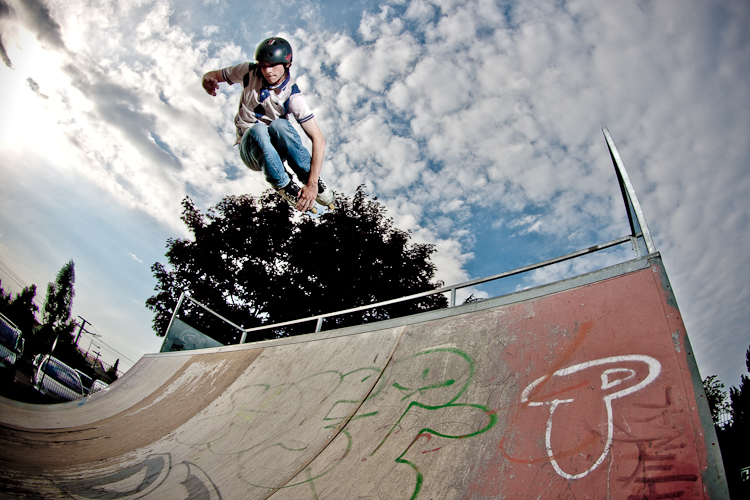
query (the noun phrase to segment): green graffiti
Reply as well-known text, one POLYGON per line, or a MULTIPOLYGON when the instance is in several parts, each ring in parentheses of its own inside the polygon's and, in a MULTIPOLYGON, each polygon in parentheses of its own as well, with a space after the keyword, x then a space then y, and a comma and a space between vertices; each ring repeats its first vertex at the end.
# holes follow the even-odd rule
POLYGON ((423 436, 428 434, 449 439, 464 439, 473 437, 483 433, 489 430, 497 423, 498 419, 496 413, 490 411, 490 408, 483 405, 473 404, 453 404, 430 407, 413 401, 408 407, 416 406, 429 410, 435 410, 450 407, 468 407, 478 409, 489 416, 489 421, 487 425, 480 430, 470 433, 456 436, 441 433, 429 428, 424 428, 420 430, 410 444, 399 457, 395 459, 396 463, 407 465, 413 469, 416 475, 415 487, 409 500, 415 500, 418 496, 424 482, 424 477, 417 465, 403 458, 417 441, 423 436))
POLYGON ((344 404, 357 405, 361 404, 361 400, 339 400, 334 403, 331 408, 323 419, 325 421, 334 421, 338 422, 324 427, 326 429, 330 429, 339 427, 342 424, 347 422, 377 415, 380 412, 376 411, 360 415, 349 415, 338 417, 328 417, 338 404, 344 404))
MULTIPOLYGON (((420 406, 430 409, 441 409, 451 406, 467 389, 471 383, 476 369, 473 361, 468 354, 458 349, 452 348, 437 348, 423 351, 413 355, 410 359, 429 354, 438 353, 449 353, 458 355, 465 360, 468 366, 468 375, 465 383, 459 389, 454 397, 442 405, 433 407, 420 406)), ((421 395, 430 390, 453 385, 456 380, 450 379, 445 381, 421 387, 415 390, 409 389, 395 382, 391 385, 402 392, 409 390, 413 391, 409 395, 419 394, 421 395)), ((415 402, 411 402, 398 420, 394 424, 380 443, 370 455, 372 457, 388 439, 403 419, 408 412, 415 404, 415 402)), ((421 373, 426 374, 429 368, 421 373)), ((403 397, 402 401, 407 397, 403 397)))
MULTIPOLYGON (((475 361, 465 352, 456 348, 445 347, 424 350, 406 358, 389 363, 386 368, 364 367, 347 372, 328 370, 312 374, 294 382, 277 385, 259 384, 240 389, 235 393, 239 399, 242 389, 255 388, 261 393, 251 401, 233 400, 233 408, 227 416, 232 415, 224 432, 205 442, 206 448, 200 453, 217 453, 216 447, 248 432, 248 428, 260 414, 273 414, 273 406, 296 396, 295 390, 304 395, 305 383, 317 377, 324 377, 325 386, 318 384, 324 391, 320 400, 321 405, 345 384, 368 384, 361 399, 339 399, 333 402, 320 423, 323 430, 334 430, 334 437, 323 448, 335 443, 330 450, 343 449, 341 456, 326 463, 322 463, 320 468, 314 467, 317 447, 310 448, 312 443, 296 442, 292 439, 285 443, 276 438, 274 443, 263 442, 263 435, 257 445, 224 452, 238 456, 248 452, 261 453, 273 447, 291 453, 304 454, 299 459, 310 460, 297 477, 283 486, 271 486, 275 480, 248 481, 246 477, 239 477, 247 485, 272 491, 281 488, 291 488, 307 484, 312 499, 317 500, 321 483, 316 481, 327 475, 348 457, 355 444, 349 423, 363 419, 381 418, 375 422, 375 432, 388 431, 369 456, 374 456, 404 423, 409 412, 422 411, 431 412, 454 408, 473 409, 471 421, 482 427, 475 431, 459 435, 446 434, 427 426, 422 428, 394 461, 398 464, 408 466, 415 474, 414 488, 410 498, 416 500, 425 485, 424 474, 415 463, 405 458, 417 441, 426 436, 450 439, 464 439, 474 437, 491 429, 498 421, 497 415, 484 405, 458 402, 466 393, 473 381, 476 371, 475 361), (383 408, 378 407, 378 398, 389 398, 388 406, 398 401, 394 423, 390 418, 383 423, 383 408), (345 450, 336 435, 336 430, 346 438, 345 450), (438 355, 435 360, 421 358, 427 355, 438 355), (486 417, 478 419, 476 411, 482 412, 486 417), (437 374, 450 371, 443 379, 437 374), (256 482, 269 482, 265 486, 256 482), (369 402, 370 406, 361 406, 369 402)), ((368 438, 360 443, 372 443, 368 438)))
POLYGON ((314 482, 312 477, 310 468, 309 466, 305 468, 306 477, 308 478, 307 481, 309 485, 313 499, 314 500, 318 500, 317 492, 315 488, 314 482))

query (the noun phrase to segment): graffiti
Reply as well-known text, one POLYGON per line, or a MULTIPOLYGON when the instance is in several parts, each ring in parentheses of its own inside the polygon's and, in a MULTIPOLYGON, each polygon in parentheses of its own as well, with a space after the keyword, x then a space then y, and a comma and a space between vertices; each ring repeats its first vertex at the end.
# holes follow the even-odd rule
POLYGON ((477 368, 470 356, 457 348, 437 348, 421 351, 405 359, 393 360, 382 373, 377 367, 363 367, 344 373, 334 370, 322 371, 293 382, 251 384, 238 387, 230 393, 226 407, 216 406, 192 421, 187 432, 178 432, 170 440, 191 450, 190 460, 173 465, 170 455, 152 455, 142 462, 112 474, 61 484, 61 488, 79 498, 114 498, 127 500, 146 497, 158 497, 176 491, 189 500, 212 500, 221 497, 219 490, 207 473, 196 465, 198 461, 211 463, 221 456, 232 458, 225 462, 237 468, 232 473, 248 487, 270 493, 302 487, 312 498, 319 498, 316 483, 344 464, 381 468, 379 464, 390 461, 412 475, 412 487, 404 493, 404 498, 416 499, 428 478, 412 454, 439 453, 445 446, 436 445, 420 452, 416 445, 438 439, 457 440, 468 439, 488 431, 497 423, 497 417, 486 405, 462 401, 473 380, 477 368), (456 432, 457 422, 441 423, 441 415, 451 411, 451 419, 460 420, 465 431, 456 432), (324 450, 331 458, 314 464, 302 465, 324 450), (439 415, 433 424, 413 428, 414 422, 430 422, 429 414, 439 415), (296 468, 298 463, 302 470, 295 479, 289 480, 289 470, 296 468), (298 435, 292 430, 304 425, 306 433, 298 435), (347 394, 361 394, 358 400, 347 394))
MULTIPOLYGON (((402 425, 403 421, 416 412, 432 412, 455 410, 469 410, 461 421, 470 422, 478 419, 470 414, 479 415, 484 425, 465 433, 445 432, 438 429, 439 425, 419 428, 402 452, 393 460, 397 463, 408 466, 414 473, 414 488, 410 496, 412 500, 417 498, 425 481, 424 474, 414 460, 410 460, 405 457, 419 441, 425 439, 429 441, 434 437, 449 439, 467 439, 486 432, 497 424, 497 416, 485 405, 458 402, 472 383, 476 370, 475 363, 466 352, 454 348, 436 348, 419 352, 409 358, 397 362, 386 371, 377 390, 367 400, 375 406, 391 406, 390 399, 398 399, 401 403, 409 401, 407 407, 390 426, 382 439, 368 457, 374 457, 402 425), (456 372, 446 376, 430 377, 435 370, 431 367, 444 367, 449 365, 459 367, 456 372), (422 356, 432 357, 426 369, 422 356), (455 363, 449 363, 446 357, 452 358, 455 363), (413 363, 419 359, 422 363, 413 363)), ((421 416, 418 421, 429 421, 430 416, 421 416)), ((421 452, 436 452, 442 446, 421 452)))
MULTIPOLYGON (((211 463, 220 456, 229 457, 236 468, 232 474, 248 487, 271 493, 302 487, 314 500, 320 496, 320 482, 348 462, 348 468, 370 465, 376 470, 389 470, 388 461, 410 471, 412 487, 402 497, 416 500, 430 479, 418 462, 428 455, 444 452, 448 443, 472 438, 489 431, 502 419, 512 418, 503 411, 465 399, 477 371, 475 361, 464 351, 454 348, 425 349, 407 358, 392 360, 383 372, 375 367, 362 367, 346 372, 325 370, 294 381, 275 384, 271 381, 235 387, 228 396, 226 405, 213 407, 194 419, 187 432, 175 434, 172 441, 191 450, 190 460, 173 465, 170 455, 153 454, 139 464, 102 477, 62 483, 61 488, 79 498, 107 498, 128 500, 161 495, 166 491, 182 491, 186 500, 213 500, 221 497, 219 489, 196 461, 211 463), (289 470, 301 470, 294 479, 289 480, 289 470), (307 429, 303 435, 291 431, 299 426, 307 429), (325 458, 310 462, 325 451, 325 458), (359 393, 359 399, 349 397, 359 393)), ((660 362, 646 355, 626 355, 597 359, 559 369, 527 384, 520 394, 521 407, 529 411, 547 408, 544 420, 544 445, 548 461, 559 476, 568 480, 583 479, 603 463, 610 452, 616 426, 613 401, 635 394, 654 382, 662 371, 660 362), (600 438, 567 443, 559 437, 557 422, 565 422, 566 435, 571 434, 571 415, 590 413, 598 405, 603 419, 600 438)), ((657 481, 636 473, 620 482, 657 481)), ((656 458, 643 451, 641 469, 647 461, 664 460, 664 455, 656 458)), ((676 474, 676 480, 686 480, 687 475, 676 474)))
MULTIPOLYGON (((613 442, 614 426, 612 401, 635 393, 652 383, 658 376, 661 371, 661 364, 654 358, 643 355, 627 355, 610 357, 582 363, 558 370, 551 375, 546 375, 535 380, 524 389, 521 396, 521 402, 531 407, 542 406, 549 406, 549 416, 546 423, 545 442, 547 454, 554 469, 561 476, 570 480, 583 478, 598 467, 605 459, 613 442), (576 397, 559 398, 560 394, 568 394, 576 389, 590 389, 588 382, 565 384, 566 380, 587 370, 601 370, 599 377, 601 383, 595 396, 600 398, 605 407, 606 415, 606 439, 602 451, 592 465, 581 472, 572 474, 565 471, 559 465, 553 446, 553 423, 556 412, 561 405, 573 405, 576 401, 576 397), (558 388, 560 383, 555 384, 556 390, 543 398, 543 387, 550 384, 562 380, 562 389, 558 388), (629 368, 628 364, 637 365, 629 368), (612 364, 612 368, 605 367, 612 364), (620 390, 610 391, 616 388, 620 390)), ((590 401, 591 395, 587 394, 590 401)))
MULTIPOLYGON (((470 399, 478 368, 472 356, 457 348, 443 347, 423 350, 408 357, 391 360, 384 370, 369 365, 348 371, 324 370, 293 381, 251 378, 255 383, 234 386, 222 399, 194 418, 186 429, 164 439, 164 445, 183 447, 180 456, 187 459, 173 465, 170 453, 149 455, 144 461, 105 475, 58 483, 61 489, 77 499, 106 498, 127 500, 167 497, 189 500, 214 500, 222 498, 211 464, 220 463, 233 469, 228 474, 256 493, 247 498, 325 498, 331 485, 349 481, 353 473, 370 477, 385 474, 377 484, 407 484, 399 498, 417 500, 430 484, 432 469, 421 462, 435 456, 460 450, 450 446, 491 431, 500 421, 509 426, 492 439, 503 441, 506 436, 520 433, 529 442, 527 432, 541 431, 545 460, 557 476, 570 481, 582 480, 604 464, 615 442, 630 443, 639 450, 636 468, 615 478, 617 482, 643 488, 651 495, 664 494, 669 483, 698 481, 699 476, 681 465, 669 446, 681 435, 662 429, 654 436, 638 437, 618 415, 617 401, 635 395, 655 382, 662 372, 662 364, 653 357, 635 354, 600 358, 556 369, 518 388, 515 407, 496 408, 470 399), (599 419, 599 424, 582 424, 584 419, 599 419)), ((664 404, 636 400, 628 405, 648 410, 629 422, 646 422, 671 416, 671 389, 666 388, 664 404)), ((508 377, 504 376, 486 387, 508 384, 508 377)), ((373 492, 374 496, 393 495, 392 489, 373 492)), ((540 463, 536 460, 514 459, 510 462, 540 463)), ((684 491, 672 488, 671 495, 684 491)))
POLYGON ((672 411, 672 387, 664 387, 664 403, 650 404, 634 403, 635 407, 642 408, 646 413, 639 421, 652 425, 650 434, 639 437, 634 435, 629 429, 617 428, 625 436, 618 438, 620 442, 630 443, 636 446, 638 451, 638 459, 632 473, 626 476, 618 476, 617 481, 623 484, 632 484, 643 488, 645 498, 680 498, 688 493, 682 486, 686 483, 696 483, 700 477, 692 464, 686 465, 680 456, 687 446, 683 434, 676 429, 671 417, 672 411))
MULTIPOLYGON (((357 461, 360 468, 368 464, 377 469, 379 463, 390 461, 406 467, 413 475, 413 488, 404 498, 417 498, 425 480, 424 474, 414 460, 407 457, 418 441, 435 437, 450 439, 466 439, 486 431, 496 424, 496 415, 486 415, 489 409, 485 406, 458 402, 472 382, 476 368, 470 357, 461 350, 449 348, 439 348, 421 351, 406 359, 393 361, 382 374, 373 368, 363 368, 342 375, 341 380, 344 385, 337 385, 338 390, 345 391, 344 383, 373 383, 373 388, 364 400, 335 399, 336 390, 329 394, 330 406, 319 423, 325 431, 342 431, 326 446, 327 460, 320 460, 316 466, 306 467, 303 474, 281 486, 285 490, 305 485, 315 492, 315 483, 350 461, 357 461), (431 413, 452 409, 466 409, 479 415, 486 422, 470 432, 456 433, 439 430, 439 425, 420 428, 405 434, 405 422, 428 420, 421 413, 431 413), (363 449, 378 432, 384 432, 373 449, 363 449), (457 367, 450 374, 443 373, 446 365, 457 367), (454 363, 447 363, 445 358, 454 358, 454 363)), ((238 475, 249 486, 272 489, 273 482, 258 483, 254 472, 253 478, 241 471, 238 475)), ((298 451, 285 448, 283 452, 294 453, 298 451)), ((300 392, 292 398, 299 403, 300 392)), ((279 478, 287 470, 279 470, 279 478)), ((312 446, 308 441, 304 447, 312 446)), ((284 387, 288 392, 292 387, 284 387)))
POLYGON ((168 491, 171 497, 176 497, 186 500, 222 500, 218 488, 203 470, 195 464, 185 461, 172 466, 171 454, 152 454, 140 463, 109 474, 83 480, 65 481, 58 484, 61 489, 77 498, 88 499, 121 500, 135 500, 151 496, 163 495, 168 491))

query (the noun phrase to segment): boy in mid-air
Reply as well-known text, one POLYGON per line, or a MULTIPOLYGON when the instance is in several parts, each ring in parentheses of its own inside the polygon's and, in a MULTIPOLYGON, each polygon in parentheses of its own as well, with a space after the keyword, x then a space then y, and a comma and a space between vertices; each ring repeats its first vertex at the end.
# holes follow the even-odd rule
POLYGON ((304 96, 291 78, 289 69, 292 63, 292 47, 284 38, 272 37, 261 42, 255 52, 255 63, 242 63, 238 65, 206 73, 202 79, 202 87, 214 97, 221 81, 230 84, 241 83, 243 87, 239 109, 235 117, 237 142, 242 160, 252 170, 263 171, 267 180, 279 194, 298 210, 303 211, 314 210, 315 201, 333 209, 334 195, 320 178, 325 148, 325 139, 304 96), (291 113, 312 142, 312 156, 303 145, 301 138, 288 120, 291 113), (285 160, 303 186, 288 174, 284 166, 285 160))

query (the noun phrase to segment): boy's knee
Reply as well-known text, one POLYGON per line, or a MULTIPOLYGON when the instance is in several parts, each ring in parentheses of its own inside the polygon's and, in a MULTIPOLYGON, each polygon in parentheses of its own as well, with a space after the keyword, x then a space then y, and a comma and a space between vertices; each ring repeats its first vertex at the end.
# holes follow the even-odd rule
POLYGON ((269 127, 262 123, 256 123, 255 125, 251 126, 248 130, 250 137, 257 141, 265 136, 267 138, 269 131, 269 127))
POLYGON ((295 129, 291 125, 288 120, 282 119, 278 119, 269 124, 269 132, 272 136, 277 137, 282 137, 286 138, 293 137, 296 133, 295 129))

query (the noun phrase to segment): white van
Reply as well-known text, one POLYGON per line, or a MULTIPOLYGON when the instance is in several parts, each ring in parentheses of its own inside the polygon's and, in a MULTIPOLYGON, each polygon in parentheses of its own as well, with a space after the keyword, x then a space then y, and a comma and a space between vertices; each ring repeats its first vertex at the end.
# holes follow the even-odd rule
POLYGON ((92 394, 108 387, 110 385, 98 379, 93 382, 90 392, 92 394))
POLYGON ((42 358, 39 361, 33 377, 33 386, 40 393, 59 401, 70 401, 82 398, 85 395, 83 386, 79 375, 75 370, 54 357, 47 355, 42 358))

